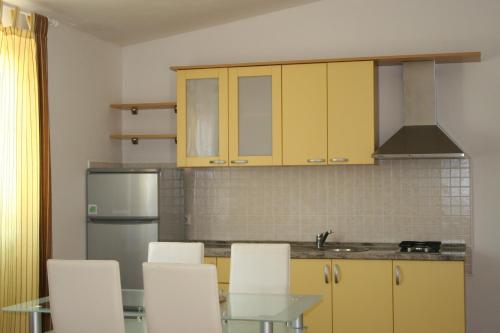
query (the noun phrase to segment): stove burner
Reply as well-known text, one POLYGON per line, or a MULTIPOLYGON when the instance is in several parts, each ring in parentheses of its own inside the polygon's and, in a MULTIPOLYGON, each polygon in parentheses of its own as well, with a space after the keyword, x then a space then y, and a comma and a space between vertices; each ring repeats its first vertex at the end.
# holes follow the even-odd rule
POLYGON ((399 244, 400 250, 400 252, 404 252, 429 253, 439 253, 440 251, 441 242, 431 241, 404 241, 399 244))

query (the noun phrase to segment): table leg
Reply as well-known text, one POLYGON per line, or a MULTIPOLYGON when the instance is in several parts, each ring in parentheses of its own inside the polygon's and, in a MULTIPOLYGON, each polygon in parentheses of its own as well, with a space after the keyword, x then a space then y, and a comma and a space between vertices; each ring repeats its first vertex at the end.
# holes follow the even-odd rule
POLYGON ((32 333, 42 333, 42 317, 40 312, 32 312, 30 313, 29 314, 29 332, 32 333))
POLYGON ((264 321, 260 323, 260 333, 273 333, 273 322, 271 321, 264 321))
POLYGON ((295 320, 291 322, 291 328, 295 329, 296 330, 302 330, 304 328, 303 321, 303 315, 298 316, 295 320))

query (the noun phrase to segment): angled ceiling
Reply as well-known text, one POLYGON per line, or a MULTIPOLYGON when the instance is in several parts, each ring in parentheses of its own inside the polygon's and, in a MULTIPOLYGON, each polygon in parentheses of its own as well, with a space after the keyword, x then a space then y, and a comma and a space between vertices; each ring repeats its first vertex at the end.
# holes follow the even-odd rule
POLYGON ((312 2, 318 0, 7 0, 6 2, 33 10, 72 26, 79 30, 86 32, 102 39, 122 45, 126 45, 164 37, 233 21, 312 2))

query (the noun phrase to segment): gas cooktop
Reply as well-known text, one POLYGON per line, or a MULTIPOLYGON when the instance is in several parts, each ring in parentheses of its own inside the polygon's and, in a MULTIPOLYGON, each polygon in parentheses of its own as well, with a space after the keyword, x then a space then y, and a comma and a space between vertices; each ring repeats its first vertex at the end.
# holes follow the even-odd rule
POLYGON ((441 242, 437 241, 403 241, 399 244, 400 252, 421 253, 438 253, 440 252, 441 242))

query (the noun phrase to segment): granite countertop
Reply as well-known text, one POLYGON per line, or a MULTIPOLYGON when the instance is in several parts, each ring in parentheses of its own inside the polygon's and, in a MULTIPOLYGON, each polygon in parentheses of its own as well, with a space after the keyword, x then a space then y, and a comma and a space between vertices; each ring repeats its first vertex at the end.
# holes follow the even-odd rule
MULTIPOLYGON (((398 244, 392 243, 326 243, 324 249, 319 250, 315 248, 315 243, 311 242, 290 242, 291 246, 291 257, 305 259, 363 259, 396 260, 425 260, 448 261, 464 261, 466 250, 465 244, 453 243, 448 243, 442 244, 440 253, 405 253, 399 252, 398 244), (369 248, 365 251, 355 252, 339 252, 332 250, 335 248, 348 248, 351 247, 358 247, 369 248)), ((230 257, 230 248, 232 241, 212 241, 198 240, 205 244, 205 256, 214 257, 230 257)), ((281 242, 265 242, 268 243, 283 243, 281 242)), ((239 243, 246 243, 243 241, 236 241, 239 243)))

